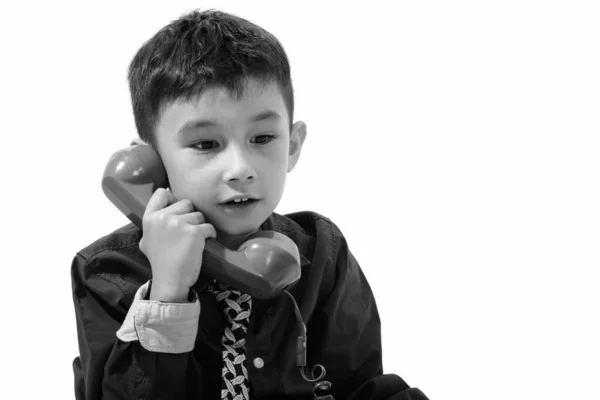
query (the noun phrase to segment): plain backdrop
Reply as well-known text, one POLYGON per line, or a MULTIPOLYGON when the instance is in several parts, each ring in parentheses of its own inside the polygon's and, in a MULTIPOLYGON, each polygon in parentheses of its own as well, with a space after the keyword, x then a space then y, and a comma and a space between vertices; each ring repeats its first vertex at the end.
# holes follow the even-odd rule
POLYGON ((25 2, 4 3, 0 11, 2 174, 2 316, 1 397, 18 399, 73 398, 72 359, 79 355, 69 270, 75 252, 128 222, 104 196, 99 182, 108 157, 136 136, 126 78, 127 66, 138 48, 159 29, 191 8, 215 8, 243 16, 279 37, 289 56, 296 96, 296 119, 308 123, 308 135, 299 163, 289 177, 278 214, 311 209, 332 219, 341 229, 374 290, 381 316, 385 372, 398 374, 433 399, 599 399, 600 353, 599 291, 600 189, 600 11, 596 1, 401 1, 336 2, 306 1, 25 2))

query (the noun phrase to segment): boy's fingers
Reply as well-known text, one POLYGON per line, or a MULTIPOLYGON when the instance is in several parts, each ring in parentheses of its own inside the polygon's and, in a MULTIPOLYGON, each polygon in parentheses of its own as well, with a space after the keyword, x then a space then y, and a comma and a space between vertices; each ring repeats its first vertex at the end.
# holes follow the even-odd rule
POLYGON ((205 220, 203 214, 199 212, 191 212, 193 213, 189 213, 182 215, 179 217, 182 222, 185 222, 192 225, 198 225, 205 222, 205 220))
POLYGON ((151 197, 146 207, 145 215, 150 215, 156 212, 164 209, 167 213, 179 215, 182 214, 186 214, 194 211, 193 203, 189 200, 185 199, 180 201, 174 196, 172 192, 163 188, 158 188, 151 197))
POLYGON ((167 207, 168 206, 178 202, 179 201, 170 190, 164 189, 162 189, 166 192, 168 199, 167 207))
POLYGON ((189 199, 183 199, 179 201, 173 196, 174 204, 171 203, 171 198, 170 201, 169 206, 165 208, 165 212, 169 214, 179 215, 191 213, 195 211, 193 204, 189 199))
POLYGON ((152 195, 149 200, 145 210, 145 216, 153 213, 166 207, 169 203, 170 197, 168 196, 173 194, 163 188, 158 188, 152 195))
POLYGON ((206 223, 202 223, 204 224, 197 225, 197 229, 201 231, 204 235, 206 239, 211 238, 212 238, 216 239, 217 235, 216 231, 213 225, 206 223))

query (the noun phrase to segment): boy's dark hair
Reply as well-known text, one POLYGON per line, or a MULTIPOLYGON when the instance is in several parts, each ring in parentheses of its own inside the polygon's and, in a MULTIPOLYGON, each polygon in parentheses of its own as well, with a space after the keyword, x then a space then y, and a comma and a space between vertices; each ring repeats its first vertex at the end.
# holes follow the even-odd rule
POLYGON ((294 98, 289 61, 281 44, 273 35, 255 24, 234 15, 212 9, 200 12, 196 9, 184 15, 163 28, 144 44, 135 55, 129 67, 128 77, 135 122, 139 137, 157 149, 154 131, 162 107, 168 102, 180 100, 188 101, 200 95, 208 88, 223 85, 235 99, 243 98, 247 85, 247 79, 253 78, 264 84, 271 82, 277 83, 288 111, 290 128, 293 120, 294 98))

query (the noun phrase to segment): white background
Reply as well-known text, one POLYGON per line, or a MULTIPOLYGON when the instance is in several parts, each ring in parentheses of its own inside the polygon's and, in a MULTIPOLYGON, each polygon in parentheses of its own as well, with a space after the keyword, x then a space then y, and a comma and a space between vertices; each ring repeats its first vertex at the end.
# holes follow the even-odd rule
POLYGON ((160 28, 192 8, 219 8, 253 21, 279 37, 289 55, 296 92, 296 119, 308 123, 308 135, 298 167, 291 174, 278 213, 313 210, 329 217, 341 228, 374 290, 382 318, 385 372, 396 373, 434 399, 600 399, 599 247, 600 239, 600 28, 597 1, 496 1, 312 2, 290 1, 72 2, 26 2, 0 10, 2 173, 2 358, 2 398, 73 398, 72 360, 78 352, 69 263, 79 249, 128 222, 104 196, 99 183, 108 157, 136 136, 126 79, 127 66, 137 49, 160 28))

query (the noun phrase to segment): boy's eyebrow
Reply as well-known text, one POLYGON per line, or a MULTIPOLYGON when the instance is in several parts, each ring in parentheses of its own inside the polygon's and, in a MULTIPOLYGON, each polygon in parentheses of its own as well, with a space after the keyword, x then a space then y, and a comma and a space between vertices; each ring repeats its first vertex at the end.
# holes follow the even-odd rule
MULTIPOLYGON (((220 125, 216 120, 208 119, 199 119, 195 120, 189 121, 180 128, 177 132, 180 134, 187 130, 204 128, 213 127, 220 125)), ((269 119, 281 119, 281 116, 277 112, 270 110, 259 113, 249 119, 248 122, 257 122, 269 119)))

